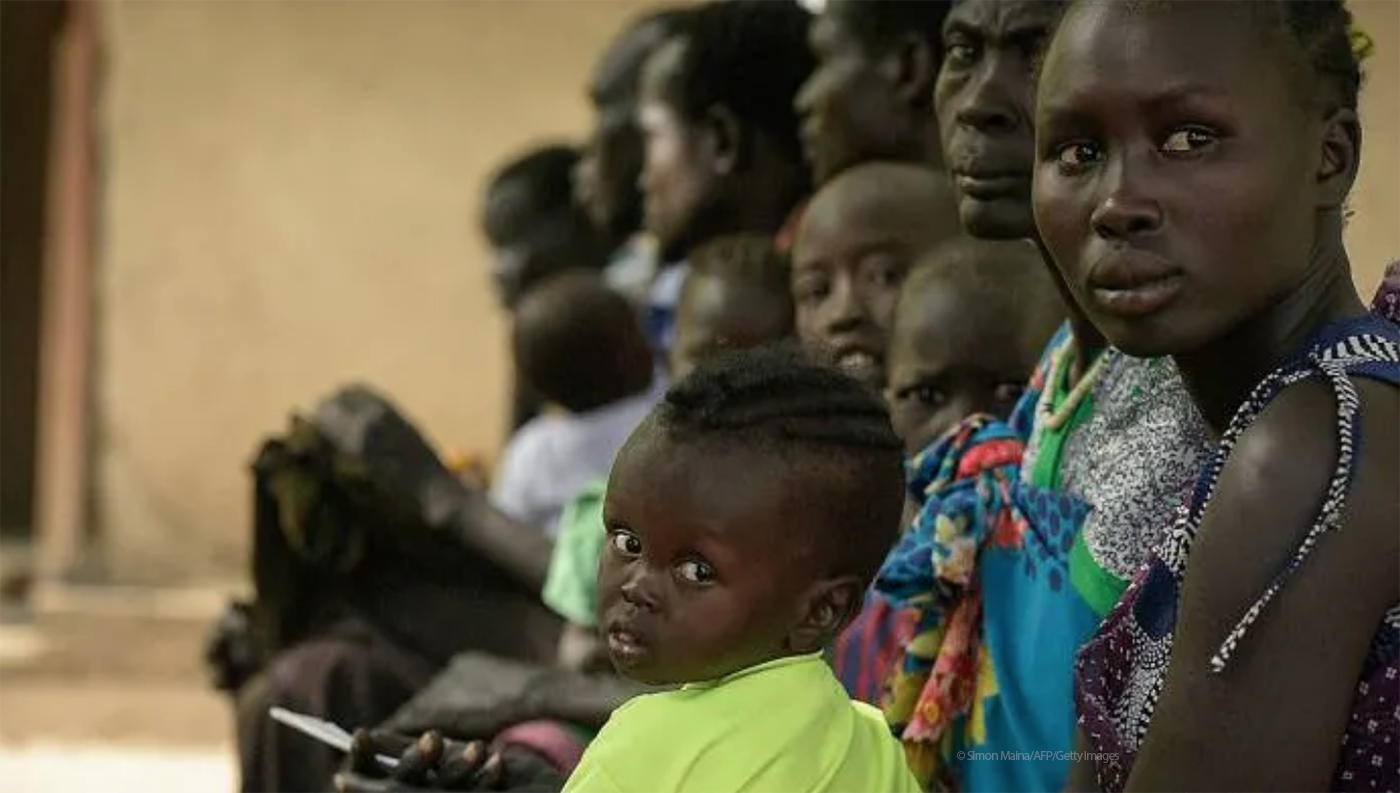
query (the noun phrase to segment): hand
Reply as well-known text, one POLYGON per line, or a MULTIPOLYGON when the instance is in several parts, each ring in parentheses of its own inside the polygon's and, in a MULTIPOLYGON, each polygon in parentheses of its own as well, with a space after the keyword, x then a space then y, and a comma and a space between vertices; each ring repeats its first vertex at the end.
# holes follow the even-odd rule
POLYGON ((415 793, 419 791, 516 791, 520 793, 556 793, 562 789, 566 776, 546 759, 523 747, 509 746, 491 752, 483 742, 460 742, 443 739, 439 733, 430 730, 416 739, 385 732, 359 730, 356 735, 342 771, 335 775, 334 784, 338 793, 415 793), (400 757, 399 765, 388 774, 375 758, 382 754, 400 757))
POLYGON ((452 473, 420 431, 385 397, 364 385, 352 385, 341 389, 318 405, 313 421, 324 437, 345 459, 361 466, 369 477, 388 491, 388 495, 404 507, 421 516, 431 525, 452 500, 466 490, 466 485, 452 473))
POLYGON ((414 739, 393 733, 359 730, 356 734, 343 768, 334 778, 336 790, 342 793, 410 793, 414 791, 462 791, 499 790, 504 778, 505 765, 502 756, 489 752, 482 742, 465 743, 443 739, 440 733, 429 731, 414 739), (399 757, 399 765, 390 771, 377 761, 377 754, 399 757))

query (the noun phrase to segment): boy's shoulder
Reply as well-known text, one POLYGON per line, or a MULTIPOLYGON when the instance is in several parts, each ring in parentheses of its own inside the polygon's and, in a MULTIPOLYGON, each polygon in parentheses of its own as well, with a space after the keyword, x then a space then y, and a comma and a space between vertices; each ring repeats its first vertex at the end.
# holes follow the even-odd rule
POLYGON ((755 674, 742 674, 722 682, 634 698, 616 712, 587 751, 578 771, 608 780, 620 790, 706 791, 728 789, 831 790, 889 788, 894 791, 914 790, 899 748, 878 710, 851 701, 820 657, 801 657, 755 674))

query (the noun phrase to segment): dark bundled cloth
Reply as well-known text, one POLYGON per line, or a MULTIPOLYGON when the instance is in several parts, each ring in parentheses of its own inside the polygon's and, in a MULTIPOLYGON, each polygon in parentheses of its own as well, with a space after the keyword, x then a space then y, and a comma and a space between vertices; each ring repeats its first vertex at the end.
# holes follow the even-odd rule
POLYGON ((376 725, 391 715, 460 651, 475 650, 533 663, 553 657, 560 623, 538 603, 538 598, 457 541, 430 528, 347 456, 337 452, 313 423, 294 416, 286 433, 264 442, 253 465, 255 505, 252 568, 255 602, 232 606, 211 644, 210 662, 217 686, 236 695, 242 790, 270 792, 326 789, 342 758, 314 741, 271 721, 267 708, 276 705, 332 720, 348 729, 376 725))

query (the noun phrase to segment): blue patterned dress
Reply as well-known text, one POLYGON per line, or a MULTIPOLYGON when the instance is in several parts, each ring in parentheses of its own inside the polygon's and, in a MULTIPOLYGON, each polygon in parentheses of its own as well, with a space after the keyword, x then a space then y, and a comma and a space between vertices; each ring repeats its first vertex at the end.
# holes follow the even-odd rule
MULTIPOLYGON (((1306 352, 1266 377, 1236 414, 1196 486, 1194 496, 1089 644, 1081 651, 1076 664, 1076 700, 1082 728, 1094 752, 1105 754, 1097 769, 1100 790, 1123 791, 1161 693, 1171 653, 1181 583, 1194 540, 1222 470, 1235 444, 1275 397, 1289 386, 1312 377, 1329 383, 1336 397, 1339 452, 1329 489, 1314 524, 1287 565, 1238 622, 1212 660, 1214 671, 1222 671, 1254 621, 1327 533, 1339 528, 1354 469, 1353 451, 1360 439, 1360 405, 1353 378, 1360 376, 1400 386, 1400 327, 1373 315, 1328 326, 1305 347, 1306 352)), ((1400 791, 1400 608, 1399 603, 1383 617, 1357 687, 1350 720, 1341 738, 1342 750, 1332 783, 1332 790, 1400 791)))

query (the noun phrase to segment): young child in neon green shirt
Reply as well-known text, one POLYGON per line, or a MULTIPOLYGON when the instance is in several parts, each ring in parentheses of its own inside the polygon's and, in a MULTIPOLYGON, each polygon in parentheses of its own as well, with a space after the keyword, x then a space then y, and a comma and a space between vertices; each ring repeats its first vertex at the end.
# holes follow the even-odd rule
POLYGON ((869 793, 912 793, 919 790, 880 712, 850 700, 819 653, 861 607, 863 593, 899 530, 904 494, 902 447, 877 396, 843 374, 815 363, 794 350, 772 348, 721 356, 704 364, 672 389, 630 438, 615 462, 603 505, 607 539, 598 571, 598 624, 617 672, 640 682, 680 689, 636 698, 614 712, 566 784, 564 792, 685 791, 865 791, 869 793))

